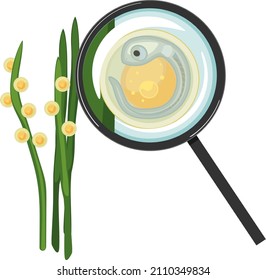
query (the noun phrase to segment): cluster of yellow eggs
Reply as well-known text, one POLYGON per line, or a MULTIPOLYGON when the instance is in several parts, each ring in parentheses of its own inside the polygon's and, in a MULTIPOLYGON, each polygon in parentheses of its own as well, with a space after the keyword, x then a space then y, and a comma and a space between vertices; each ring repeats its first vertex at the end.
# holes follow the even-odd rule
MULTIPOLYGON (((26 128, 18 128, 15 133, 15 139, 20 143, 25 143, 31 138, 33 143, 37 147, 42 147, 46 145, 47 141, 47 137, 44 133, 40 132, 36 133, 31 137, 30 133, 26 128)), ((35 105, 31 103, 25 103, 21 108, 21 115, 26 118, 31 118, 35 116, 37 110, 35 105)), ((20 93, 25 91, 29 88, 29 83, 27 79, 23 77, 20 77, 14 80, 13 86, 16 91, 20 93)), ((51 116, 55 116, 60 112, 60 107, 58 103, 54 101, 49 101, 45 104, 44 109, 47 115, 51 116)), ((63 76, 56 79, 55 85, 56 89, 61 92, 66 92, 70 86, 70 82, 68 78, 63 76)), ((74 135, 77 129, 75 123, 68 121, 62 125, 61 130, 64 135, 69 137, 74 135)), ((9 92, 5 92, 0 98, 0 103, 5 107, 12 107, 12 97, 9 92)), ((12 72, 14 60, 13 58, 7 58, 4 63, 4 69, 8 72, 12 72)))

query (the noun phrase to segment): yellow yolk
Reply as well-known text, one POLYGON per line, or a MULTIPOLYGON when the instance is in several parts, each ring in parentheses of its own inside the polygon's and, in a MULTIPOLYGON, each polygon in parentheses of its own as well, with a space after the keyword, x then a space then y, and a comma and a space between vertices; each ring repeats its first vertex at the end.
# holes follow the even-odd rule
POLYGON ((13 61, 8 61, 6 67, 7 65, 8 70, 10 70, 11 71, 13 67, 13 61))
POLYGON ((17 87, 20 89, 23 89, 25 86, 25 82, 24 81, 20 81, 17 83, 17 87))
POLYGON ((33 111, 34 110, 30 107, 28 107, 25 109, 25 113, 28 115, 31 115, 33 111))
POLYGON ((153 81, 145 81, 140 84, 139 89, 141 96, 148 99, 156 97, 159 91, 159 88, 157 84, 153 81))
POLYGON ((44 138, 41 136, 37 136, 35 139, 36 143, 40 145, 44 143, 44 138))
POLYGON ((14 58, 9 58, 7 59, 6 59, 4 63, 4 67, 7 72, 12 72, 13 65, 14 61, 14 58))
POLYGON ((12 103, 11 100, 10 96, 5 96, 4 98, 4 102, 6 105, 10 105, 12 103))
POLYGON ((136 66, 126 66, 122 74, 121 81, 121 86, 128 102, 132 105, 137 108, 144 108, 146 109, 159 107, 163 105, 169 101, 172 97, 175 91, 176 85, 176 77, 175 72, 173 68, 169 62, 163 58, 157 58, 144 65, 136 66))
POLYGON ((49 105, 47 108, 48 112, 50 113, 54 113, 56 111, 56 107, 53 105, 49 105))
POLYGON ((65 128, 65 130, 67 133, 71 133, 75 130, 74 129, 71 125, 67 125, 65 128))
POLYGON ((61 81, 60 80, 58 84, 60 88, 65 88, 67 85, 66 81, 62 80, 61 81))
POLYGON ((26 139, 27 134, 24 132, 22 131, 17 134, 19 135, 17 135, 20 140, 22 140, 26 139))

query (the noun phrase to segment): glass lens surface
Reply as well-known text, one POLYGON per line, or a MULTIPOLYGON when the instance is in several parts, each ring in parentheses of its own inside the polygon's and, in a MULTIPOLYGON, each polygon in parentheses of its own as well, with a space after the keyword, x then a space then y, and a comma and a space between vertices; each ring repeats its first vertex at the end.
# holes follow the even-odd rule
POLYGON ((197 134, 204 127, 216 110, 219 104, 222 93, 221 88, 218 94, 221 96, 217 99, 217 60, 214 54, 214 49, 210 42, 199 28, 181 13, 179 14, 168 9, 150 8, 140 8, 122 13, 112 18, 98 28, 97 34, 90 34, 84 42, 80 63, 79 81, 83 84, 79 89, 81 98, 89 116, 104 133, 117 142, 130 146, 139 146, 159 143, 158 148, 163 148, 164 143, 171 143, 170 147, 175 145, 171 141, 175 139, 176 145, 186 141, 197 134))

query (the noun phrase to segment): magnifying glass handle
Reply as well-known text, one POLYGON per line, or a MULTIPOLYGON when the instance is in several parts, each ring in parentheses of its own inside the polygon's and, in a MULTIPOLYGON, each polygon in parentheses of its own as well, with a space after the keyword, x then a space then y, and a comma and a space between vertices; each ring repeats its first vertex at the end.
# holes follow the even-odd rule
POLYGON ((211 157, 201 142, 198 137, 194 137, 194 138, 188 141, 189 144, 205 168, 221 192, 237 216, 251 237, 255 243, 257 245, 266 239, 265 238, 262 233, 253 220, 227 181, 211 157))

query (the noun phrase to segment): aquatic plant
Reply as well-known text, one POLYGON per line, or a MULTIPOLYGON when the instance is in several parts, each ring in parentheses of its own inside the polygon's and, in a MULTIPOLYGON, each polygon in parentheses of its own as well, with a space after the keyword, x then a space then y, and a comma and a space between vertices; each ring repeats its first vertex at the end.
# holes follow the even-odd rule
POLYGON ((46 103, 45 110, 48 115, 55 115, 55 121, 56 130, 55 143, 54 169, 53 184, 53 210, 52 233, 52 245, 55 251, 59 252, 60 236, 59 209, 59 198, 60 184, 61 186, 64 202, 64 224, 63 228, 64 234, 64 251, 65 259, 68 259, 72 253, 72 232, 71 209, 71 176, 73 167, 75 147, 76 117, 78 100, 76 90, 76 81, 75 77, 76 65, 79 48, 79 38, 77 21, 75 18, 72 25, 71 40, 71 68, 70 79, 68 79, 67 62, 68 64, 67 45, 64 29, 61 34, 59 44, 59 56, 56 61, 55 74, 54 101, 46 103))
MULTIPOLYGON (((76 119, 78 100, 76 90, 76 80, 75 76, 77 59, 79 50, 79 38, 77 21, 75 18, 72 25, 71 40, 71 71, 68 79, 67 67, 68 63, 67 44, 64 29, 61 34, 59 45, 59 55, 56 61, 54 79, 54 100, 49 101, 45 104, 44 109, 47 115, 55 117, 55 148, 54 163, 53 186, 53 205, 52 228, 52 245, 55 251, 59 252, 60 236, 59 201, 60 187, 61 187, 64 203, 64 223, 63 227, 64 237, 64 251, 65 259, 68 259, 72 253, 72 232, 71 209, 71 178, 74 161, 76 124, 76 119)), ((40 148, 46 145, 47 141, 47 136, 42 132, 37 132, 33 136, 27 119, 34 117, 37 110, 34 104, 30 103, 23 104, 21 100, 20 94, 28 90, 29 82, 26 78, 20 76, 20 71, 23 49, 23 41, 17 51, 15 58, 9 58, 4 61, 4 69, 11 74, 10 83, 10 91, 3 94, 0 98, 0 103, 5 107, 13 107, 21 124, 21 128, 17 129, 14 136, 18 143, 27 143, 34 167, 38 185, 39 195, 40 227, 40 250, 46 250, 46 184, 44 175, 36 148, 40 148)))
MULTIPOLYGON (((13 107, 22 126, 22 128, 18 129, 15 134, 15 137, 18 142, 27 142, 28 146, 31 156, 35 171, 38 186, 39 198, 40 226, 40 237, 39 246, 41 250, 46 250, 46 184, 45 179, 42 168, 36 148, 34 142, 30 128, 26 117, 34 116, 33 115, 36 109, 34 105, 28 104, 23 106, 21 100, 20 96, 20 92, 23 92, 27 90, 29 84, 27 79, 19 77, 21 63, 23 50, 23 41, 18 48, 14 61, 12 58, 7 59, 4 64, 5 69, 9 72, 11 72, 10 87, 10 94, 11 100, 13 107)), ((8 95, 3 96, 4 103, 9 104, 11 103, 7 99, 8 95)))

